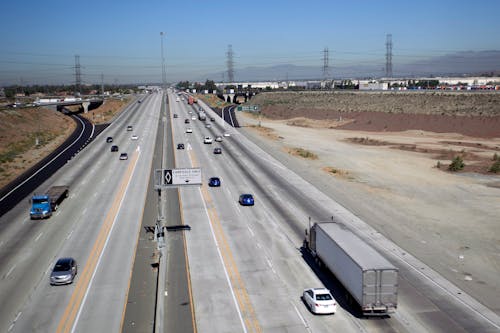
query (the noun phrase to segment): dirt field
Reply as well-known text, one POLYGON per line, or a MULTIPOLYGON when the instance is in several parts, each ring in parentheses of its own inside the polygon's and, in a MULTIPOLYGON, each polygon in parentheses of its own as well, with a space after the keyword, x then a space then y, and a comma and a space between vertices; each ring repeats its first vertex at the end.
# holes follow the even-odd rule
POLYGON ((76 128, 76 124, 69 118, 58 112, 52 110, 40 108, 31 108, 27 109, 13 109, 0 111, 0 188, 2 187, 47 155, 63 142, 72 132, 76 128), (39 145, 36 145, 37 137, 39 145))
MULTIPOLYGON (((367 129, 363 123, 350 121, 346 126, 345 119, 321 118, 318 114, 329 111, 318 107, 310 109, 292 106, 289 114, 284 113, 283 104, 263 106, 264 115, 280 115, 261 119, 262 127, 258 127, 258 118, 252 114, 238 113, 238 119, 244 126, 244 131, 266 150, 270 152, 300 175, 353 212, 397 244, 411 253, 499 314, 500 283, 498 277, 500 273, 500 176, 485 170, 491 165, 494 154, 500 155, 500 125, 491 125, 493 135, 472 137, 465 135, 470 123, 478 120, 470 116, 455 116, 463 121, 450 133, 446 123, 451 119, 418 118, 424 125, 428 122, 436 122, 434 131, 418 126, 419 122, 401 122, 399 116, 383 118, 387 128, 374 127, 367 129), (466 166, 463 172, 454 173, 446 170, 455 155, 462 155, 466 166), (307 158, 289 152, 299 148, 309 152, 318 159, 307 158)), ((489 99, 496 100, 500 95, 482 95, 492 114, 496 112, 489 99)), ((476 109, 488 109, 476 99, 476 109)), ((367 98, 363 107, 369 109, 371 98, 367 98)), ((355 93, 352 98, 359 98, 355 93)))
MULTIPOLYGON (((73 132, 76 127, 75 123, 68 117, 56 111, 40 108, 30 108, 28 109, 10 109, 0 111, 0 188, 4 186, 42 159, 60 145, 73 132), (37 136, 39 140, 39 145, 35 145, 37 136)), ((82 115, 97 124, 108 122, 129 103, 129 99, 117 100, 110 99, 97 109, 82 115)), ((78 106, 74 109, 78 110, 78 106)))

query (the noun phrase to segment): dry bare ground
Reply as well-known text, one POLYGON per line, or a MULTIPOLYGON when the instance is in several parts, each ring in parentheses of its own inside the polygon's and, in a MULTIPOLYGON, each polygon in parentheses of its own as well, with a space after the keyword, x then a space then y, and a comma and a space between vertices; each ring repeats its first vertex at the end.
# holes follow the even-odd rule
POLYGON ((487 171, 495 153, 500 155, 500 123, 498 119, 500 104, 500 94, 434 94, 354 93, 326 94, 323 100, 320 93, 304 93, 305 98, 292 93, 286 101, 286 94, 263 94, 249 103, 263 105, 262 128, 257 127, 258 118, 252 114, 238 113, 238 118, 246 133, 265 149, 284 162, 300 175, 352 211, 387 237, 417 257, 499 314, 500 277, 500 176, 487 171), (407 110, 418 110, 419 114, 408 113, 407 123, 393 113, 384 112, 384 97, 388 105, 400 103, 400 108, 407 110), (446 170, 452 158, 458 155, 463 156, 466 166, 463 172, 455 173, 446 170), (377 127, 358 121, 368 114, 382 115, 387 126, 377 127), (292 148, 301 148, 317 155, 317 160, 300 158, 286 153, 292 148), (494 135, 486 135, 480 128, 470 129, 478 119, 483 119, 494 135), (460 110, 461 115, 450 115, 453 109, 460 110), (448 124, 452 118, 458 119, 452 128, 448 124), (435 118, 421 118, 428 114, 435 118), (457 108, 457 102, 465 104, 457 108), (477 136, 465 135, 476 132, 477 136))
POLYGON ((60 145, 73 131, 76 127, 74 121, 60 113, 52 110, 40 108, 27 108, 25 109, 9 109, 0 111, 0 188, 4 186, 42 159, 60 145), (37 137, 39 145, 35 145, 37 137))
MULTIPOLYGON (((0 189, 53 151, 69 137, 76 127, 74 121, 59 112, 53 110, 40 108, 28 108, 24 109, 9 109, 0 111, 0 189), (40 144, 35 146, 37 136, 40 144)), ((98 108, 82 115, 97 124, 109 122, 117 114, 129 103, 129 99, 116 100, 110 99, 98 108)), ((79 109, 77 105, 75 111, 79 109)))

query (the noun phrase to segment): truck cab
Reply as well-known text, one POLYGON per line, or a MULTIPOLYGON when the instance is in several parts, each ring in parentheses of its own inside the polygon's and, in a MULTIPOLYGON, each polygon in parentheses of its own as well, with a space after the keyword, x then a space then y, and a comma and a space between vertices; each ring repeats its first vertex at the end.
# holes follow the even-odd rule
POLYGON ((31 200, 31 204, 32 204, 30 212, 30 216, 33 220, 39 218, 41 219, 52 216, 52 211, 50 201, 50 199, 48 195, 34 195, 31 200))

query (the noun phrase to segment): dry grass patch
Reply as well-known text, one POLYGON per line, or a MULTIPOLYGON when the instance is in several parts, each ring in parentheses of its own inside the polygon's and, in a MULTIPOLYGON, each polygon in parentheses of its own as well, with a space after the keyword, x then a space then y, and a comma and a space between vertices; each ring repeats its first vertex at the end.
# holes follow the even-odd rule
POLYGON ((375 146, 380 146, 391 145, 391 143, 390 142, 373 139, 372 139, 368 137, 354 137, 350 138, 346 138, 345 141, 364 145, 375 146))
POLYGON ((325 128, 332 129, 349 123, 355 120, 351 119, 341 118, 337 120, 325 119, 320 120, 312 119, 302 117, 299 117, 288 120, 286 123, 287 125, 292 126, 310 128, 325 128))
POLYGON ((281 137, 276 134, 274 129, 267 127, 255 125, 250 125, 246 128, 249 128, 262 136, 275 141, 282 139, 282 137, 281 137))
POLYGON ((86 113, 82 113, 81 115, 89 120, 95 124, 103 124, 111 122, 113 118, 123 110, 125 106, 129 104, 131 98, 125 98, 121 99, 106 99, 102 105, 95 109, 86 113))
POLYGON ((329 166, 325 167, 323 167, 322 170, 323 171, 330 175, 337 176, 335 177, 347 178, 352 179, 348 171, 344 170, 329 166))
POLYGON ((291 155, 300 157, 306 159, 317 160, 319 156, 310 151, 302 148, 296 147, 293 148, 289 148, 287 149, 287 153, 291 155))

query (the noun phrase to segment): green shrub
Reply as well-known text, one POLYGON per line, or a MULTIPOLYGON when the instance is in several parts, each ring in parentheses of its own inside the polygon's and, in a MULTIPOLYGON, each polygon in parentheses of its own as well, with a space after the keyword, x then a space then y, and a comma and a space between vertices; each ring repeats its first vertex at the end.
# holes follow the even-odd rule
POLYGON ((500 157, 496 152, 493 156, 492 160, 495 161, 500 161, 500 157))
POLYGON ((492 165, 489 170, 489 172, 498 173, 500 172, 500 160, 496 160, 492 165))
POLYGON ((452 161, 448 168, 448 170, 453 171, 459 171, 463 169, 465 165, 461 156, 456 156, 452 161))

